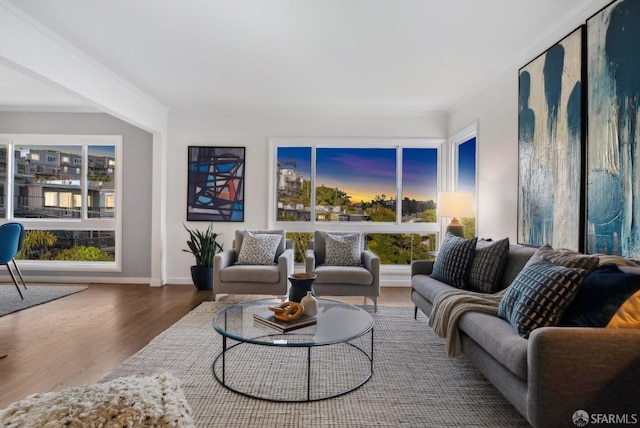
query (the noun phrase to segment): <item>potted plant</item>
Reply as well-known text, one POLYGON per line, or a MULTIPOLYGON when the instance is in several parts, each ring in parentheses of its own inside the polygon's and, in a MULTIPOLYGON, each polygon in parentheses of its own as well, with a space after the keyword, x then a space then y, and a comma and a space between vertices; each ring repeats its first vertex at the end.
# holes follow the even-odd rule
POLYGON ((189 248, 182 250, 193 254, 196 260, 196 264, 191 267, 191 274, 194 285, 201 290, 213 290, 213 276, 214 256, 223 250, 223 245, 217 242, 218 234, 213 232, 211 224, 204 232, 190 229, 184 224, 183 225, 189 234, 189 239, 186 241, 189 248))

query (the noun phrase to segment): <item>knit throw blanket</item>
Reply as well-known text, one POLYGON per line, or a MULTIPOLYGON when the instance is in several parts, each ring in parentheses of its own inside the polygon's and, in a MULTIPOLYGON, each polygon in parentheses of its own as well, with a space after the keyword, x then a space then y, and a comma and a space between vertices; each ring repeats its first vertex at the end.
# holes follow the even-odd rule
POLYGON ((451 357, 458 357, 461 353, 461 348, 459 331, 457 327, 459 318, 465 313, 469 311, 473 311, 485 313, 497 316, 499 304, 507 289, 494 294, 479 293, 465 290, 458 290, 446 292, 441 294, 435 299, 432 311, 429 320, 429 324, 437 335, 446 339, 445 346, 447 354, 451 357))

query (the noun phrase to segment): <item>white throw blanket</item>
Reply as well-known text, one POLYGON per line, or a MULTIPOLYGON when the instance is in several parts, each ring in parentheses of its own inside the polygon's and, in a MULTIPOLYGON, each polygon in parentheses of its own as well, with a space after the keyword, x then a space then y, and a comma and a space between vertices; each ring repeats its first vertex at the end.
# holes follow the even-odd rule
POLYGON ((445 347, 447 354, 451 357, 455 357, 459 356, 461 352, 460 335, 457 327, 459 318, 465 313, 469 311, 473 311, 485 313, 497 316, 499 304, 506 291, 506 289, 494 294, 479 293, 465 290, 458 290, 446 292, 441 294, 435 299, 429 320, 429 324, 437 335, 446 339, 445 347))

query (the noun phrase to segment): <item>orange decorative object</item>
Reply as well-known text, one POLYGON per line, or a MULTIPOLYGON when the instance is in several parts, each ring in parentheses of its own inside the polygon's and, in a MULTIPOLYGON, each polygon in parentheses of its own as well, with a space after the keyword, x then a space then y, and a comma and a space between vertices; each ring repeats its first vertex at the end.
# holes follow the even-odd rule
POLYGON ((268 309, 274 312, 274 317, 279 320, 287 322, 295 320, 299 318, 304 312, 304 307, 300 303, 289 301, 283 303, 277 307, 268 307, 268 309))

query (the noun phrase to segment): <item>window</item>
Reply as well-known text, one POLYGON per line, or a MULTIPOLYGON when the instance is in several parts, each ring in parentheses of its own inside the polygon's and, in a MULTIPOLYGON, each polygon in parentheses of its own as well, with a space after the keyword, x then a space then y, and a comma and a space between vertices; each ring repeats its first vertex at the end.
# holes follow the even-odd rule
MULTIPOLYGON (((458 138, 453 140, 454 178, 454 186, 456 191, 465 192, 469 192, 473 195, 474 205, 477 209, 476 191, 477 175, 477 148, 475 132, 475 126, 462 134, 458 138)), ((471 237, 476 236, 476 217, 470 218, 462 218, 460 221, 464 227, 464 233, 465 237, 471 237)))
POLYGON ((297 261, 301 262, 304 247, 313 230, 359 230, 367 233, 368 244, 381 258, 381 263, 393 265, 406 265, 416 258, 426 258, 426 252, 434 250, 439 227, 435 217, 435 203, 438 187, 440 146, 443 140, 435 139, 283 139, 271 139, 274 156, 272 226, 287 229, 296 246, 297 261))
POLYGON ((6 221, 19 221, 25 225, 25 251, 19 255, 30 268, 52 270, 121 270, 120 248, 122 175, 120 168, 122 138, 118 136, 17 135, 13 134, 0 134, 0 159, 4 155, 0 168, 4 168, 5 174, 0 175, 0 188, 8 190, 6 197, 2 192, 3 209, 2 216, 6 221), (102 166, 92 166, 100 160, 102 166), (108 164, 112 165, 109 171, 104 167, 108 164))

